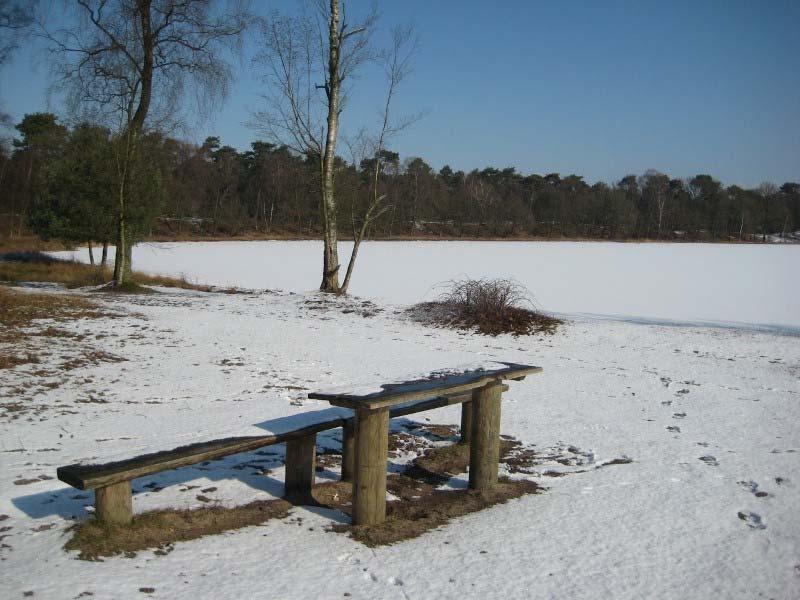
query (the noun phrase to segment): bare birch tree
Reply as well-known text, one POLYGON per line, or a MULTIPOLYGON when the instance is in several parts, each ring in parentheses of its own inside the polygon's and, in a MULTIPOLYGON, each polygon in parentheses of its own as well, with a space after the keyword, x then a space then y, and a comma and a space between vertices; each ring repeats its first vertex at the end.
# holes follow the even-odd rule
POLYGON ((373 57, 370 42, 378 14, 373 10, 355 24, 350 22, 339 0, 315 0, 310 7, 311 11, 295 18, 273 13, 262 28, 262 50, 256 60, 264 70, 270 93, 264 96, 267 108, 254 114, 258 126, 274 141, 316 161, 319 174, 320 208, 323 228, 323 272, 320 291, 342 293, 339 281, 337 202, 335 186, 336 146, 339 134, 340 117, 347 100, 347 84, 358 67, 373 57))
POLYGON ((168 123, 175 123, 185 92, 194 92, 199 108, 212 108, 226 95, 232 76, 230 67, 223 57, 226 50, 235 49, 250 18, 242 2, 215 3, 208 0, 69 0, 73 24, 52 31, 42 22, 42 34, 51 44, 58 85, 67 93, 75 111, 90 116, 93 121, 105 124, 115 132, 117 183, 117 238, 113 285, 122 286, 130 282, 132 245, 135 241, 135 233, 128 221, 128 205, 132 186, 141 173, 137 172, 144 134, 168 123))
POLYGON ((394 136, 417 120, 420 115, 415 115, 395 120, 391 112, 392 103, 399 87, 411 72, 411 60, 416 48, 416 41, 412 26, 397 26, 392 31, 392 41, 389 49, 381 53, 380 59, 387 81, 387 90, 381 113, 380 127, 375 135, 371 137, 364 130, 359 134, 357 145, 350 144, 354 164, 359 164, 363 161, 356 159, 359 153, 362 159, 371 158, 370 195, 368 203, 362 214, 357 214, 355 208, 356 204, 351 202, 351 222, 353 241, 353 246, 340 292, 347 294, 360 246, 370 225, 392 207, 385 202, 386 194, 379 193, 379 180, 384 168, 386 157, 386 144, 394 136), (360 148, 361 152, 354 152, 352 148, 360 148))

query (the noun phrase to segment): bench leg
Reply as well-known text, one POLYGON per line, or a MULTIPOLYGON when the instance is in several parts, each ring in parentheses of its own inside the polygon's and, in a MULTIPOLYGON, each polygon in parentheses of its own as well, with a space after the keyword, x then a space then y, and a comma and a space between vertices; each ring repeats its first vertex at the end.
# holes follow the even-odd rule
POLYGON ((472 430, 470 448, 469 488, 477 490, 486 490, 491 488, 497 483, 499 464, 499 454, 502 384, 497 382, 488 384, 474 393, 472 403, 472 430))
POLYGON ((370 411, 357 410, 355 420, 355 466, 353 490, 353 523, 357 525, 370 525, 382 523, 385 519, 386 511, 386 488, 388 448, 389 408, 384 408, 370 411))
POLYGON ((355 465, 355 419, 347 419, 343 427, 342 454, 341 481, 352 482, 353 480, 355 465))
POLYGON ((132 494, 130 480, 117 483, 95 489, 95 515, 98 520, 108 524, 123 525, 129 525, 132 521, 132 494))
POLYGON ((297 502, 309 502, 313 500, 311 493, 315 480, 316 440, 316 434, 312 434, 286 442, 285 479, 285 495, 297 502))
POLYGON ((469 445, 470 443, 472 432, 472 401, 461 403, 461 434, 459 443, 465 445, 469 445))

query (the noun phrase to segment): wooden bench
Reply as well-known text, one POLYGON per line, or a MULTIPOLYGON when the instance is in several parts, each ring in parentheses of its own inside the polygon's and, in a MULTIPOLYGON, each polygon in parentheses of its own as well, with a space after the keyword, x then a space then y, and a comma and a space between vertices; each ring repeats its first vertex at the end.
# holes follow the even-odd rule
MULTIPOLYGON (((505 386, 496 384, 504 379, 520 379, 529 373, 541 371, 538 367, 515 365, 503 371, 474 371, 393 384, 385 384, 378 395, 365 395, 350 410, 332 409, 299 414, 276 420, 277 424, 268 435, 235 437, 193 444, 105 464, 76 464, 57 468, 57 477, 77 489, 95 491, 95 517, 112 524, 129 524, 133 519, 131 481, 136 478, 286 442, 285 496, 297 502, 309 502, 315 478, 316 436, 319 432, 343 427, 342 480, 354 482, 354 522, 380 522, 384 518, 375 516, 380 510, 365 510, 361 504, 369 497, 371 505, 380 504, 375 486, 381 487, 381 478, 377 471, 382 472, 382 499, 385 514, 385 481, 388 446, 388 419, 455 404, 462 403, 462 443, 473 441, 470 454, 490 452, 489 464, 494 461, 494 481, 497 475, 497 448, 499 441, 499 397, 505 386), (494 445, 486 442, 483 424, 486 419, 484 396, 497 399, 497 423, 491 426, 489 436, 496 438, 494 445), (358 486, 366 486, 370 492, 359 493, 358 486), (378 415, 377 436, 374 415, 378 415), (486 392, 479 391, 488 385, 491 389, 486 392)), ((333 392, 320 392, 308 395, 348 408, 355 396, 333 392)), ((489 481, 481 468, 477 467, 480 472, 476 481, 489 481)))
POLYGON ((392 412, 433 394, 462 403, 462 435, 470 447, 469 488, 481 491, 491 489, 497 482, 499 466, 501 394, 508 387, 501 383, 505 380, 523 380, 527 375, 543 371, 540 367, 512 363, 492 362, 452 370, 436 372, 422 378, 384 384, 378 389, 339 389, 309 394, 309 398, 325 400, 336 406, 354 409, 355 415, 351 436, 355 439, 348 442, 351 446, 353 481, 353 523, 359 525, 379 524, 385 520, 386 508, 386 465, 388 457, 388 425, 392 412))

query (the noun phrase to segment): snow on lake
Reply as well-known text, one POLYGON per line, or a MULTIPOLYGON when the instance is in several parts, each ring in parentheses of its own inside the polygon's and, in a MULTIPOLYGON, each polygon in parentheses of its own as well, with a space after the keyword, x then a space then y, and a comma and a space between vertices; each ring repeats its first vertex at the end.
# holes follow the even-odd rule
MULTIPOLYGON (((361 249, 351 289, 352 294, 406 304, 434 298, 441 290, 436 285, 456 277, 512 277, 526 286, 544 310, 569 314, 584 313, 684 322, 730 322, 754 325, 777 325, 800 329, 800 245, 655 244, 578 242, 366 242, 361 249)), ((321 270, 321 242, 310 241, 271 241, 263 242, 197 242, 140 244, 134 250, 134 268, 148 272, 186 276, 190 279, 214 285, 306 291, 315 289, 321 270)), ((349 255, 350 243, 341 243, 340 258, 344 262, 349 255)), ((88 260, 86 251, 56 253, 88 260)))

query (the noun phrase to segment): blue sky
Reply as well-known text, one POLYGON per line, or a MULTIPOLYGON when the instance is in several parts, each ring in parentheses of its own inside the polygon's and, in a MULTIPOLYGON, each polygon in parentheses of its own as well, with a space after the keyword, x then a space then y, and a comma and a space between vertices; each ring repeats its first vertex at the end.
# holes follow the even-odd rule
MULTIPOLYGON (((678 178, 708 172, 727 183, 754 186, 763 181, 800 181, 800 1, 590 1, 576 2, 403 0, 380 2, 382 31, 376 41, 395 23, 413 21, 421 42, 412 75, 401 89, 395 108, 400 114, 425 110, 426 116, 392 144, 404 156, 421 156, 437 169, 447 163, 456 169, 512 166, 524 173, 578 173, 590 181, 615 181, 625 175, 656 168, 678 178)), ((262 87, 255 67, 245 58, 230 98, 211 121, 197 125, 188 136, 198 141, 213 133, 240 150, 260 136, 249 124, 252 110, 259 109, 262 87)), ((34 41, 25 46, 0 75, 0 100, 15 119, 32 110, 61 110, 57 97, 47 100, 47 67, 34 41)), ((374 121, 380 100, 381 78, 367 68, 355 85, 353 100, 343 117, 345 129, 374 121)), ((295 1, 253 1, 258 11, 266 14, 270 7, 295 11, 295 1)), ((248 57, 256 53, 255 41, 245 47, 248 57)), ((350 0, 353 12, 366 3, 350 0)))

